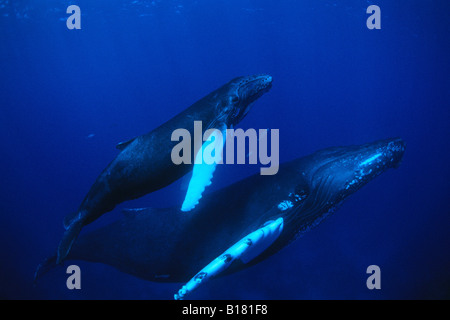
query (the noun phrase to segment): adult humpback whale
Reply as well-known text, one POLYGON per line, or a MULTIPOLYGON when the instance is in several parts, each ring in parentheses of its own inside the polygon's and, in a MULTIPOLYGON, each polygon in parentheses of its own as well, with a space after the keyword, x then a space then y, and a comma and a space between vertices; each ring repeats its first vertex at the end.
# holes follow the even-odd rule
MULTIPOLYGON (((326 217, 345 199, 381 173, 392 167, 398 167, 405 149, 403 140, 395 138, 357 146, 328 148, 281 165, 277 174, 272 176, 254 175, 223 189, 207 195, 191 214, 183 214, 178 208, 154 209, 150 208, 126 210, 124 217, 118 221, 80 237, 69 255, 69 259, 78 259, 108 264, 122 271, 150 281, 167 282, 188 282, 174 297, 179 300, 209 278, 237 271, 257 263, 278 251, 294 239, 319 223, 326 217)), ((36 278, 55 265, 56 258, 52 257, 42 264, 36 273, 36 278)))
MULTIPOLYGON (((57 250, 57 258, 58 264, 65 258, 82 227, 92 222, 105 213, 111 211, 116 205, 125 201, 137 198, 167 186, 187 173, 192 169, 192 164, 183 164, 175 165, 171 159, 171 152, 176 143, 170 139, 174 130, 181 128, 188 130, 195 139, 193 121, 202 121, 203 132, 212 128, 224 130, 233 126, 243 119, 248 112, 252 103, 271 88, 272 77, 268 75, 252 75, 234 79, 197 102, 173 118, 147 134, 139 136, 117 146, 121 151, 115 159, 107 166, 96 180, 77 211, 73 214, 66 217, 64 223, 66 230, 57 250)), ((192 183, 200 193, 209 181, 202 180, 192 183), (199 189, 199 183, 206 184, 199 189)), ((197 152, 202 145, 203 141, 194 141, 193 155, 197 152)), ((194 194, 190 196, 200 198, 202 194, 195 194, 188 189, 189 194, 194 194)))

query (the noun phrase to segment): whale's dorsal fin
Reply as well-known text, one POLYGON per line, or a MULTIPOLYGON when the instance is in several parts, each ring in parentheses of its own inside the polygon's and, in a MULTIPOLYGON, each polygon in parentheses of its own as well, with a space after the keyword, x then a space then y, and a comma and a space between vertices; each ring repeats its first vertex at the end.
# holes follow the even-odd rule
POLYGON ((223 148, 226 138, 226 125, 224 125, 219 129, 211 129, 211 133, 197 153, 195 159, 193 171, 181 210, 186 212, 192 210, 199 202, 206 187, 210 185, 215 170, 218 162, 219 164, 222 160, 222 154, 223 148), (215 154, 216 155, 212 156, 212 151, 214 150, 215 154))
POLYGON ((124 149, 136 139, 137 138, 133 138, 127 141, 121 142, 116 145, 116 148, 122 151, 124 149))
POLYGON ((283 218, 279 218, 274 221, 267 221, 264 226, 249 234, 234 244, 214 260, 205 267, 198 273, 173 296, 177 300, 181 300, 189 293, 195 289, 201 284, 207 281, 209 278, 217 276, 228 268, 235 260, 240 259, 244 264, 249 262, 262 253, 279 237, 283 229, 283 218))
POLYGON ((152 214, 156 216, 159 214, 166 215, 173 210, 170 208, 147 207, 144 207, 142 208, 125 208, 121 210, 122 214, 127 218, 135 218, 152 214))
POLYGON ((131 216, 142 213, 144 213, 154 210, 151 208, 124 208, 126 209, 122 209, 122 214, 126 216, 131 216))

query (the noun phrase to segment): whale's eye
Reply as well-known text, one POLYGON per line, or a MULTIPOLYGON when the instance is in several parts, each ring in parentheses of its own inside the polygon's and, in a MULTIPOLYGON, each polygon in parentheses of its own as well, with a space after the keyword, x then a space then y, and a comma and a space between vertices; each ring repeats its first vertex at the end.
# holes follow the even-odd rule
POLYGON ((230 101, 233 103, 237 103, 239 101, 239 97, 236 95, 230 97, 230 101))
POLYGON ((308 190, 304 187, 297 186, 295 189, 295 197, 296 201, 303 200, 307 198, 309 193, 308 190))

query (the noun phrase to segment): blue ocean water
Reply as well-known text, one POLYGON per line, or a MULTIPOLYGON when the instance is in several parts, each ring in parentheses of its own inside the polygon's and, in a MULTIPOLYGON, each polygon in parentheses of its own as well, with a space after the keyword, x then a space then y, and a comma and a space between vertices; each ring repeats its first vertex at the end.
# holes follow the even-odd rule
MULTIPOLYGON (((236 76, 268 72, 274 79, 271 91, 259 99, 239 127, 280 129, 280 161, 284 162, 330 146, 360 144, 400 135, 408 145, 399 169, 386 172, 352 196, 336 213, 310 232, 266 261, 236 274, 216 279, 192 294, 194 299, 450 299, 450 207, 449 202, 450 156, 449 1, 278 0, 210 0, 61 1, 0 0, 0 134, 2 138, 0 210, 0 297, 6 299, 171 299, 181 284, 163 284, 144 281, 101 264, 77 262, 82 271, 82 290, 67 290, 65 268, 56 268, 33 287, 33 275, 38 264, 54 251, 63 233, 62 218, 77 208, 100 172, 117 154, 117 143, 152 130, 202 97, 236 76), (368 290, 366 268, 374 264, 381 267, 382 290, 368 290), (74 3, 81 8, 81 30, 68 30, 66 8, 74 3), (381 30, 368 30, 366 8, 373 3, 381 8, 381 30)), ((171 206, 182 202, 184 193, 178 180, 174 185, 119 207, 171 206)), ((228 166, 217 169, 210 192, 258 172, 260 166, 228 166)), ((115 220, 122 214, 118 208, 85 228, 84 233, 115 220)))

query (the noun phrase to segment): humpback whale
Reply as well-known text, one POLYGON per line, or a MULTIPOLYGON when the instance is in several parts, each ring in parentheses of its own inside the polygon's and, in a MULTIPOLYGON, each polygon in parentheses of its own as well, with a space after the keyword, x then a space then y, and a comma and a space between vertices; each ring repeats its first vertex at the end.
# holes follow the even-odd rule
MULTIPOLYGON (((83 260, 111 265, 121 271, 143 279, 159 282, 186 282, 173 297, 181 299, 209 279, 241 270, 266 259, 315 226, 328 216, 348 197, 377 176, 389 169, 399 167, 406 146, 401 138, 394 138, 356 146, 334 147, 318 151, 311 155, 296 159, 281 165, 277 174, 269 176, 259 175, 251 176, 222 189, 205 195, 199 205, 189 214, 184 214, 178 207, 158 209, 154 208, 126 209, 123 217, 117 221, 79 237, 67 258, 73 260, 83 260)), ((55 265, 56 257, 52 256, 38 267, 35 277, 41 276, 55 265)))
MULTIPOLYGON (((272 82, 272 77, 268 75, 250 75, 236 78, 204 97, 182 112, 149 133, 136 137, 117 146, 120 152, 117 156, 103 171, 96 180, 76 212, 68 216, 64 220, 65 232, 57 250, 57 259, 58 263, 64 260, 70 250, 82 227, 92 222, 105 213, 113 210, 116 205, 125 201, 135 199, 169 185, 192 170, 192 164, 173 164, 171 157, 171 152, 176 143, 170 138, 175 129, 184 128, 192 134, 194 129, 193 125, 195 121, 201 121, 204 131, 213 128, 218 128, 222 130, 232 127, 242 120, 248 112, 252 103, 271 88, 272 82)), ((190 197, 189 201, 194 202, 201 197, 200 193, 209 183, 214 167, 207 167, 210 176, 208 180, 199 178, 199 182, 193 181, 192 185, 196 187, 195 191, 188 190, 190 197)), ((197 153, 202 146, 202 141, 194 141, 193 154, 197 153)), ((186 211, 192 209, 194 205, 188 205, 186 211)))

